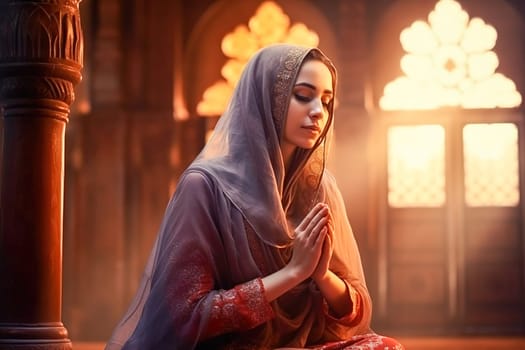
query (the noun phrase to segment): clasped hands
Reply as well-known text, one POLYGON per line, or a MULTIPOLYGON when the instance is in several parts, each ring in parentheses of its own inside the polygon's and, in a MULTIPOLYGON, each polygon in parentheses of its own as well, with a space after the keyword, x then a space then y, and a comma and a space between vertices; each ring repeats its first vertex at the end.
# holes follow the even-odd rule
POLYGON ((299 275, 304 279, 311 277, 317 284, 321 283, 323 279, 327 276, 329 269, 329 265, 333 252, 333 223, 331 213, 327 204, 323 203, 317 203, 310 211, 296 228, 294 241, 292 257, 289 263, 294 267, 299 275))

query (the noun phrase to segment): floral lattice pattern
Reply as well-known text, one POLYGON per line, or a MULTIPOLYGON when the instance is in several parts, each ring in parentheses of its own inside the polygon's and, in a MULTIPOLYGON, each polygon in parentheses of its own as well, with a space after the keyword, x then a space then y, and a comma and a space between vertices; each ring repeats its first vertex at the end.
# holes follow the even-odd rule
POLYGON ((516 125, 512 123, 491 123, 489 124, 470 124, 465 126, 463 130, 464 151, 465 187, 465 201, 468 206, 478 207, 483 206, 517 206, 520 200, 519 185, 519 161, 518 130, 516 125))
POLYGON ((388 133, 388 202, 391 207, 438 207, 443 205, 446 199, 445 186, 445 129, 440 125, 418 125, 414 126, 394 126, 389 128, 388 133))
POLYGON ((386 85, 380 101, 380 107, 385 110, 431 109, 449 106, 458 106, 464 108, 507 108, 520 106, 522 99, 513 81, 501 74, 496 72, 499 62, 497 55, 492 51, 496 43, 497 35, 496 29, 479 18, 469 19, 468 13, 464 11, 459 3, 453 0, 440 0, 428 17, 428 22, 420 20, 413 22, 411 26, 403 30, 400 36, 401 44, 406 53, 401 60, 401 68, 404 74, 386 85))

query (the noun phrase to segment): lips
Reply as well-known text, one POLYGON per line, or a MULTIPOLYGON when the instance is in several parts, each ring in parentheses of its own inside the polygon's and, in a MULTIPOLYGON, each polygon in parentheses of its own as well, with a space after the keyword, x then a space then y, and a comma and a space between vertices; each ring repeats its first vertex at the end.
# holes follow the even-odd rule
POLYGON ((310 125, 306 126, 302 126, 302 128, 310 130, 314 132, 315 132, 319 133, 321 130, 319 126, 315 125, 310 125))

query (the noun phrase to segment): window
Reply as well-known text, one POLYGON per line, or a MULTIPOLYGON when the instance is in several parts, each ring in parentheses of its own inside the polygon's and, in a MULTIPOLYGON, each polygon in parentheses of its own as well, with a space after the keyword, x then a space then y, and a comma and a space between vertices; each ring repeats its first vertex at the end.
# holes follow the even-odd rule
POLYGON ((423 110, 449 106, 467 108, 507 108, 520 106, 522 98, 513 81, 496 71, 499 63, 496 53, 492 50, 496 43, 497 33, 494 27, 486 23, 480 18, 469 19, 468 13, 464 11, 459 3, 453 0, 440 0, 428 16, 428 21, 417 20, 401 32, 400 39, 402 46, 406 53, 401 60, 401 68, 404 75, 387 84, 379 103, 382 110, 423 110))
POLYGON ((273 43, 292 43, 310 46, 318 46, 319 36, 313 31, 307 28, 306 24, 299 22, 291 25, 290 19, 274 1, 264 1, 257 9, 255 14, 250 18, 248 25, 240 24, 223 38, 220 48, 228 60, 222 68, 221 74, 224 79, 216 82, 205 90, 202 99, 197 106, 197 115, 208 117, 217 117, 224 111, 235 86, 245 65, 253 54, 261 48, 273 43))

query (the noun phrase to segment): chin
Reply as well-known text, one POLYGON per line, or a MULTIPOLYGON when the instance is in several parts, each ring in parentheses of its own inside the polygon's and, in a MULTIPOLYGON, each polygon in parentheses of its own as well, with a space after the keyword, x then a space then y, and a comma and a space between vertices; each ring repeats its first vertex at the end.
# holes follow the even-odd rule
POLYGON ((313 142, 304 143, 300 145, 298 145, 298 147, 303 149, 308 150, 312 149, 315 145, 315 141, 311 141, 313 142))
POLYGON ((298 148, 307 150, 312 149, 315 145, 317 141, 317 139, 309 138, 297 138, 294 140, 290 140, 293 145, 298 148))

